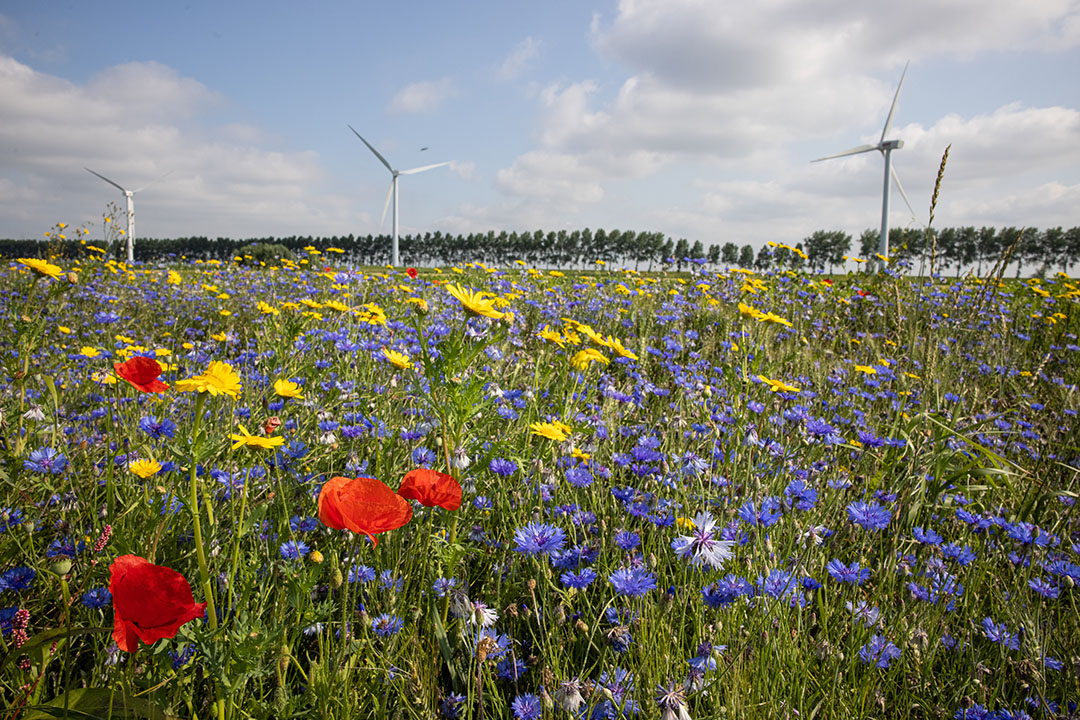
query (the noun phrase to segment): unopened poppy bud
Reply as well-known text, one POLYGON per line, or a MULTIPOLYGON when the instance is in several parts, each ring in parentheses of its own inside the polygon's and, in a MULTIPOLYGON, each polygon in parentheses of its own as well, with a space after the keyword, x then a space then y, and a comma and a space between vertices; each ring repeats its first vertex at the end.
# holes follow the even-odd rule
POLYGON ((271 435, 280 427, 282 423, 279 417, 274 416, 267 419, 264 424, 263 429, 264 435, 271 435))
POLYGON ((67 575, 70 571, 72 566, 72 560, 65 558, 52 563, 50 567, 51 572, 58 576, 63 577, 67 575))
POLYGON ((342 571, 338 568, 334 568, 331 573, 330 578, 330 584, 332 588, 337 589, 341 587, 344 581, 342 571))
POLYGON ((69 284, 74 285, 78 283, 78 277, 77 273, 73 272, 68 272, 66 276, 67 280, 69 284))
POLYGON ((322 553, 316 550, 309 553, 308 559, 312 562, 318 564, 322 563, 324 561, 324 557, 322 553))

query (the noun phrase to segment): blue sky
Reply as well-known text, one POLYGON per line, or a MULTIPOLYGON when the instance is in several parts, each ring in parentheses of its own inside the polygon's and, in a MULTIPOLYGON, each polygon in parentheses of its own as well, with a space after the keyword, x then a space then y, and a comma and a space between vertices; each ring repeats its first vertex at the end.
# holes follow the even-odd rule
POLYGON ((1080 1, 914 0, 901 5, 849 0, 734 4, 702 0, 626 0, 622 2, 468 3, 45 3, 14 0, 0 14, 0 237, 39 237, 56 222, 89 223, 97 236, 107 201, 123 201, 119 192, 82 170, 85 165, 133 189, 171 173, 136 196, 137 235, 154 237, 377 233, 390 175, 346 127, 353 126, 399 169, 451 160, 453 165, 401 179, 402 232, 612 228, 655 231, 705 242, 796 242, 817 229, 841 229, 855 234, 879 224, 882 162, 877 152, 813 165, 809 160, 867 142, 876 143, 904 64, 911 60, 891 135, 906 142, 893 159, 917 216, 893 193, 892 225, 925 223, 936 169, 946 144, 953 146, 935 222, 939 225, 1080 226, 1080 1))

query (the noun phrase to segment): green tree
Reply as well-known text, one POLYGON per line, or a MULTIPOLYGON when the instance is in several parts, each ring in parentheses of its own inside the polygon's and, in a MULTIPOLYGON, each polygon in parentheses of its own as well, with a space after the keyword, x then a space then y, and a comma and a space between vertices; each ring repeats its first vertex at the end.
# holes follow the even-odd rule
POLYGON ((737 264, 739 261, 739 248, 735 243, 729 241, 724 244, 721 250, 721 256, 722 262, 730 266, 737 264))
POLYGON ((746 244, 741 249, 737 262, 740 267, 745 268, 750 268, 754 263, 755 257, 753 248, 750 244, 746 244))

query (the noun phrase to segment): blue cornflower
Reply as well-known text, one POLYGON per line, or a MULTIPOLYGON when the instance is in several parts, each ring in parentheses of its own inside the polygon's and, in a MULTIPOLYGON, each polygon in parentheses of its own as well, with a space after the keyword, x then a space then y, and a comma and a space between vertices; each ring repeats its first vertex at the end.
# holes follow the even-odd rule
POLYGON ((861 621, 864 626, 869 628, 876 625, 881 615, 880 611, 877 607, 871 606, 863 599, 854 604, 850 600, 845 603, 846 608, 852 613, 855 620, 861 621))
POLYGON ((152 416, 148 416, 140 419, 138 426, 139 429, 154 439, 173 438, 177 430, 177 424, 170 419, 166 418, 159 420, 152 416))
POLYGON ((892 661, 900 657, 902 653, 897 646, 883 636, 875 634, 868 643, 862 646, 859 652, 860 659, 867 664, 872 664, 879 668, 884 669, 888 668, 892 661))
POLYGON ((92 609, 100 609, 108 605, 112 602, 112 596, 110 590, 104 587, 90 589, 82 595, 81 600, 84 605, 92 609))
POLYGON ((846 509, 852 523, 858 524, 868 530, 881 530, 888 526, 892 516, 892 512, 875 502, 855 501, 848 505, 846 509))
POLYGON ((435 580, 433 584, 433 590, 438 598, 442 598, 447 596, 458 584, 457 579, 453 577, 449 578, 441 577, 435 580))
POLYGON ((502 679, 512 682, 518 682, 524 675, 527 671, 527 666, 521 658, 510 656, 500 659, 496 666, 496 676, 502 679))
POLYGON ((46 551, 46 558, 50 558, 64 557, 73 559, 79 554, 85 550, 85 541, 67 537, 55 540, 49 545, 46 551))
POLYGON ((575 487, 582 488, 588 487, 593 481, 593 476, 585 467, 574 467, 567 470, 565 476, 569 484, 575 487))
POLYGON ((31 452, 29 456, 24 462, 24 468, 33 472, 48 474, 60 474, 65 470, 68 464, 67 458, 62 454, 52 448, 42 448, 31 452))
POLYGON ((637 533, 625 530, 620 530, 615 534, 614 539, 615 544, 621 549, 625 551, 630 551, 635 549, 641 544, 641 538, 637 533))
POLYGON ((317 519, 313 517, 302 518, 297 515, 293 515, 290 519, 290 527, 295 532, 310 532, 319 529, 319 523, 317 519))
POLYGON ((350 568, 348 575, 348 582, 352 583, 361 582, 361 583, 374 581, 376 577, 375 571, 372 567, 364 565, 357 565, 350 568))
POLYGON ((382 637, 389 637, 395 634, 401 630, 403 626, 403 620, 399 617, 387 613, 383 613, 372 620, 371 624, 373 632, 382 637))
POLYGON ((729 573, 726 577, 705 587, 702 591, 704 603, 709 607, 715 608, 729 605, 742 596, 752 597, 755 591, 753 586, 747 579, 729 573))
POLYGON ((943 541, 943 537, 932 529, 924 529, 921 527, 917 526, 913 528, 913 537, 920 543, 932 545, 940 545, 943 541))
POLYGON ((1040 577, 1029 580, 1028 584, 1031 589, 1046 598, 1051 599, 1059 598, 1060 590, 1056 585, 1049 581, 1044 577, 1040 577))
POLYGON ((8 507, 4 507, 0 509, 0 532, 3 532, 10 528, 20 524, 23 520, 24 513, 21 509, 8 507))
POLYGON ((818 497, 818 493, 816 489, 807 486, 803 480, 798 478, 789 483, 785 489, 784 493, 792 507, 797 510, 804 511, 812 509, 815 505, 818 497))
POLYGON ((494 473, 502 477, 507 477, 518 471, 518 465, 515 461, 501 458, 493 458, 489 464, 489 469, 494 473))
POLYGON ((868 568, 861 568, 858 562, 853 563, 849 566, 841 562, 837 559, 833 559, 827 564, 826 569, 830 576, 837 581, 852 584, 857 586, 869 579, 871 573, 868 568))
POLYGON ((511 704, 511 709, 516 720, 537 720, 541 715, 541 704, 538 696, 531 693, 517 695, 511 704))
POLYGON ((309 551, 309 546, 302 541, 297 541, 293 540, 282 543, 279 550, 281 558, 285 560, 296 560, 305 557, 309 551))
POLYGON ((172 669, 177 670, 187 665, 196 653, 196 648, 194 644, 189 643, 178 651, 169 651, 169 656, 171 660, 172 669))
POLYGON ((1019 640, 1017 634, 1008 632, 1008 628, 1003 624, 996 624, 989 616, 982 620, 981 625, 987 638, 992 642, 1000 644, 1009 649, 1019 649, 1019 640))
POLYGON ((781 517, 779 501, 774 497, 765 497, 758 503, 752 500, 745 501, 738 511, 739 518, 750 525, 758 525, 762 527, 769 527, 777 522, 781 517))
POLYGON ((941 546, 942 555, 947 559, 952 560, 963 566, 967 566, 976 559, 976 554, 971 550, 969 546, 961 546, 956 543, 949 543, 941 546))
POLYGON ((441 714, 449 720, 453 720, 457 718, 459 713, 459 707, 468 698, 463 694, 452 693, 440 703, 439 708, 441 714))
POLYGON ((643 568, 623 568, 612 573, 608 579, 620 595, 638 597, 657 587, 656 580, 652 574, 643 568))
POLYGON ((21 591, 30 588, 33 584, 36 574, 36 570, 26 566, 19 566, 9 570, 0 575, 0 591, 21 591))
POLYGON ((549 554, 561 550, 566 541, 566 534, 562 529, 550 524, 539 522, 533 522, 515 532, 514 539, 516 546, 513 550, 535 556, 549 554))
POLYGON ((569 571, 563 572, 560 576, 560 581, 565 587, 578 589, 579 590, 583 589, 595 581, 598 576, 596 572, 590 568, 585 568, 579 571, 569 571))
POLYGON ((421 446, 413 450, 412 455, 413 464, 420 467, 430 467, 436 462, 437 457, 434 451, 426 447, 421 446))
POLYGON ((792 574, 779 568, 773 568, 768 577, 758 576, 757 585, 762 594, 779 599, 784 599, 793 604, 804 604, 805 596, 799 593, 800 584, 792 574))
POLYGON ((400 591, 403 586, 403 580, 393 574, 393 573, 389 568, 381 572, 379 576, 379 584, 382 589, 394 592, 400 591))

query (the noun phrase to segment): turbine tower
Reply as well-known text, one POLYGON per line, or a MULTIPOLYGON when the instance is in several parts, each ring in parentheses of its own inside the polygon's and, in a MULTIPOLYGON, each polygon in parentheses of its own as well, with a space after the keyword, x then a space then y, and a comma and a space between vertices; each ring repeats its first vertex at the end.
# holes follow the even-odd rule
POLYGON ((400 171, 393 168, 383 156, 350 125, 348 126, 354 133, 392 174, 392 179, 385 202, 380 222, 380 229, 384 222, 387 210, 392 197, 393 201, 392 264, 395 268, 400 265, 399 258, 398 229, 399 209, 398 182, 399 176, 415 174, 451 164, 450 161, 438 163, 400 171))
MULTIPOLYGON (((892 127, 893 118, 897 107, 899 96, 908 67, 909 61, 903 71, 879 141, 876 145, 862 145, 831 155, 813 160, 815 162, 859 154, 876 150, 882 153, 884 160, 884 173, 881 226, 878 253, 885 258, 889 256, 889 242, 888 233, 889 227, 890 179, 895 182, 900 193, 914 218, 915 214, 897 175, 891 164, 891 151, 903 148, 903 141, 896 139, 886 139, 892 127)), ((879 261, 879 267, 884 267, 884 261, 879 261)))
POLYGON ((128 190, 112 180, 94 171, 84 167, 87 171, 117 188, 125 195, 127 203, 126 255, 128 264, 134 264, 135 216, 133 195, 149 187, 149 184, 135 190, 128 190))

